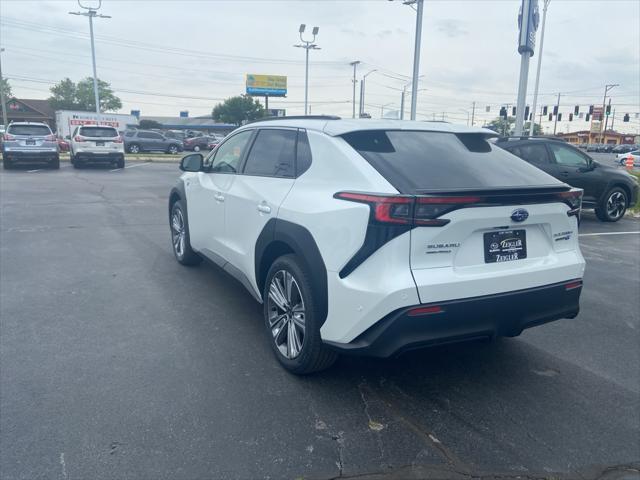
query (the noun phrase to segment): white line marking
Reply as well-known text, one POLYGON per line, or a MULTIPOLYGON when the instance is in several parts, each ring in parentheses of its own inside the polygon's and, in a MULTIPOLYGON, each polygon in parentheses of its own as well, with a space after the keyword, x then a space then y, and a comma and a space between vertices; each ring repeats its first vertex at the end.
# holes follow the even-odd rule
POLYGON ((110 170, 110 172, 114 172, 117 171, 122 170, 121 168, 118 168, 110 170))
POLYGON ((125 166, 124 168, 133 168, 146 165, 149 164, 153 163, 151 162, 143 162, 145 163, 141 163, 132 165, 125 166))
POLYGON ((41 169, 35 169, 33 170, 29 170, 28 173, 33 173, 43 170, 41 169))
POLYGON ((611 232, 591 233, 579 234, 580 237, 585 236, 590 236, 611 235, 615 235, 636 234, 640 234, 640 231, 630 231, 626 232, 611 232))
POLYGON ((64 453, 61 453, 60 456, 60 464, 62 468, 62 473, 63 477, 65 480, 68 479, 68 475, 66 469, 66 464, 64 456, 64 453))

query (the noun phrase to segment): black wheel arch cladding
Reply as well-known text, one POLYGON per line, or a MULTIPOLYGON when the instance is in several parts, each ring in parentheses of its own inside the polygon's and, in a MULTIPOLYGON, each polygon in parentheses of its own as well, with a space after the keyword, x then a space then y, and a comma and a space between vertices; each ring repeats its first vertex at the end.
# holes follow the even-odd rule
POLYGON ((307 229, 300 225, 280 219, 271 218, 265 225, 256 242, 255 251, 255 271, 257 283, 260 291, 264 291, 266 276, 273 261, 273 253, 277 256, 288 253, 294 253, 300 260, 309 275, 309 279, 315 295, 314 299, 319 317, 319 324, 322 325, 326 319, 328 308, 328 301, 327 270, 317 245, 312 235, 307 229))

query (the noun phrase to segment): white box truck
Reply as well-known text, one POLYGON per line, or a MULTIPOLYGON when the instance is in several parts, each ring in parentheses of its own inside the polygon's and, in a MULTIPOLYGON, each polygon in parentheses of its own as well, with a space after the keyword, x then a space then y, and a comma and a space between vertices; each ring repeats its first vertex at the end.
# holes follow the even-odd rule
MULTIPOLYGON (((95 112, 59 110, 55 112, 57 135, 62 138, 69 136, 77 126, 96 124, 98 123, 98 117, 95 112)), ((105 125, 114 127, 120 132, 125 131, 129 126, 134 127, 139 124, 138 118, 132 115, 107 113, 101 113, 99 125, 105 125)))

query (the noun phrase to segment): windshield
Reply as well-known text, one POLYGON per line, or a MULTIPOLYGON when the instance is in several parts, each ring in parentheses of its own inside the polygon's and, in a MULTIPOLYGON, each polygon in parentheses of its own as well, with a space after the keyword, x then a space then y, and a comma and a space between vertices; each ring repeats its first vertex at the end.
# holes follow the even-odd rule
POLYGON ((7 133, 15 135, 34 136, 44 136, 52 134, 50 130, 47 126, 41 125, 9 125, 7 133))

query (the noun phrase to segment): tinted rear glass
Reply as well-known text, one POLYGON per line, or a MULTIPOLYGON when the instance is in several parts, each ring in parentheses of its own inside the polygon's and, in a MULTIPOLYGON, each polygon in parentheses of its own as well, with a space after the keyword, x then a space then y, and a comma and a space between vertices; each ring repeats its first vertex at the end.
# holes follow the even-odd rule
POLYGON ((15 135, 45 136, 51 134, 50 130, 47 126, 41 125, 9 125, 7 133, 15 135))
POLYGON ((80 135, 88 137, 109 138, 117 137, 118 135, 117 131, 113 128, 97 127, 81 127, 80 131, 80 135))
POLYGON ((401 193, 412 193, 425 190, 475 190, 524 187, 550 185, 558 185, 560 182, 523 160, 491 144, 479 134, 459 134, 423 131, 371 130, 347 133, 342 137, 401 193))

